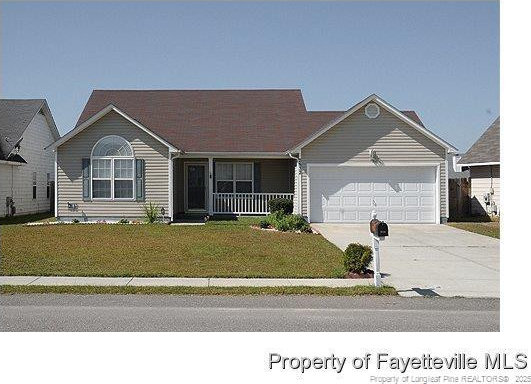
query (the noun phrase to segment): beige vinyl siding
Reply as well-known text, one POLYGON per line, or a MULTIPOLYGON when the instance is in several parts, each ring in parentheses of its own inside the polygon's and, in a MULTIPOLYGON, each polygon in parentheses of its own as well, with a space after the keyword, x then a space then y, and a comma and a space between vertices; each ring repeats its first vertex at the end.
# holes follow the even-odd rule
POLYGON ((446 210, 446 149, 430 139, 383 108, 382 106, 379 118, 373 119, 366 118, 363 107, 350 116, 301 149, 302 195, 302 215, 308 216, 307 164, 314 163, 331 163, 370 164, 369 147, 375 150, 384 167, 386 163, 405 163, 409 164, 422 163, 440 163, 440 207, 441 217, 447 217, 446 210))
POLYGON ((143 207, 145 203, 153 202, 168 211, 168 147, 116 113, 112 111, 72 138, 59 147, 57 154, 58 178, 58 217, 79 217, 85 215, 89 217, 102 218, 106 217, 113 218, 127 217, 132 218, 138 218, 144 216, 143 207), (107 135, 119 135, 129 142, 133 149, 135 158, 145 159, 145 202, 129 201, 82 201, 82 158, 89 158, 93 147, 98 140, 107 135), (78 204, 78 208, 76 212, 68 211, 67 202, 78 204))
POLYGON ((484 194, 489 192, 491 187, 493 188, 494 192, 492 199, 493 203, 500 209, 501 198, 500 195, 500 165, 487 165, 485 166, 476 166, 470 167, 471 195, 471 213, 475 215, 483 215, 487 214, 486 206, 484 200, 484 194))
MULTIPOLYGON (((295 162, 291 159, 268 159, 214 158, 214 164, 217 162, 239 162, 260 163, 261 176, 260 183, 262 193, 294 193, 294 172, 295 162)), ((184 170, 184 162, 202 162, 208 164, 208 159, 204 158, 200 159, 188 158, 179 158, 174 160, 174 213, 183 213, 185 210, 184 197, 184 170)), ((215 185, 213 190, 215 191, 215 185)))

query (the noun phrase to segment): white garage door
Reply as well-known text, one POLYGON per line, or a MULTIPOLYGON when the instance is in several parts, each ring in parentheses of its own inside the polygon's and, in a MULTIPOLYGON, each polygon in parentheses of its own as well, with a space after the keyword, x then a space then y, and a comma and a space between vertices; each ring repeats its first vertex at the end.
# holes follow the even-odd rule
POLYGON ((379 219, 393 223, 436 223, 436 167, 413 166, 409 167, 360 167, 350 166, 328 167, 310 166, 310 221, 315 222, 342 222, 367 223, 371 218, 371 211, 376 208, 379 219))

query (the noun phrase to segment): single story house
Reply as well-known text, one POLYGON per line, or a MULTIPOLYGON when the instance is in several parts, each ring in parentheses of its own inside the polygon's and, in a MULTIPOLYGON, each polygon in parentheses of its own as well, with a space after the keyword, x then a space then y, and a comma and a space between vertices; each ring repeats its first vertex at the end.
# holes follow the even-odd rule
POLYGON ((455 148, 426 128, 414 111, 399 111, 377 95, 371 95, 345 111, 307 111, 301 90, 95 90, 91 95, 74 129, 52 145, 56 153, 57 197, 56 215, 59 219, 108 220, 142 217, 144 204, 151 202, 157 205, 166 221, 192 214, 212 215, 225 214, 267 214, 267 202, 278 197, 293 199, 295 212, 312 222, 364 223, 369 221, 371 211, 376 208, 380 219, 398 223, 443 223, 448 216, 447 178, 448 168, 447 154, 455 152, 455 148))
POLYGON ((471 203, 470 207, 472 215, 499 215, 500 210, 500 118, 499 116, 461 158, 458 163, 462 170, 470 170, 470 191, 471 203))
POLYGON ((45 99, 0 99, 0 204, 2 204, 1 216, 7 216, 29 214, 50 211, 53 203, 53 182, 55 175, 54 154, 51 149, 44 150, 57 140, 60 136, 47 103, 45 99))

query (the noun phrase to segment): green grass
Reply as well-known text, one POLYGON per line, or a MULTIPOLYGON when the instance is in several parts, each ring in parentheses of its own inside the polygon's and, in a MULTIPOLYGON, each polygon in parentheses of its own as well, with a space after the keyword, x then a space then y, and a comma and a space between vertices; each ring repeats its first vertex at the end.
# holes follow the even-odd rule
POLYGON ((338 277, 342 269, 342 252, 320 235, 312 234, 283 233, 253 229, 249 225, 258 222, 258 218, 243 218, 236 221, 212 221, 203 226, 133 225, 80 224, 72 225, 26 226, 17 225, 0 227, 0 275, 112 276, 146 276, 215 277, 288 277, 301 278, 338 277))
POLYGON ((389 296, 398 294, 394 288, 386 286, 380 288, 371 286, 357 286, 341 288, 315 287, 307 287, 303 286, 299 287, 139 287, 127 286, 123 287, 111 286, 106 287, 86 286, 19 286, 5 285, 0 287, 0 294, 36 294, 45 293, 68 294, 81 294, 85 295, 94 294, 164 294, 187 295, 275 295, 311 295, 334 296, 351 296, 370 295, 389 296))
POLYGON ((500 221, 493 221, 491 222, 457 222, 447 223, 452 227, 464 230, 499 239, 500 237, 500 221))
POLYGON ((22 224, 39 221, 53 221, 54 219, 53 214, 49 212, 40 213, 25 215, 5 217, 0 217, 0 225, 5 225, 22 224))

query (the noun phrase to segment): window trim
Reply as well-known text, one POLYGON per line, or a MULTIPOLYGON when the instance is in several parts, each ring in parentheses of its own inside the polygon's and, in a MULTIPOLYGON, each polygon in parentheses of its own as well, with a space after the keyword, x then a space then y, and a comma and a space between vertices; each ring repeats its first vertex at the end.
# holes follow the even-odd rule
POLYGON ((217 170, 216 168, 215 189, 215 193, 234 193, 232 194, 241 193, 254 193, 254 162, 234 162, 219 161, 215 162, 215 167, 217 167, 217 164, 228 164, 232 165, 232 179, 219 179, 217 170), (243 165, 242 164, 251 165, 251 180, 245 179, 236 179, 236 165, 243 165), (227 182, 232 180, 233 186, 233 192, 219 192, 217 187, 218 181, 227 182), (251 182, 251 192, 236 192, 236 182, 251 182))
POLYGON ((99 139, 93 147, 91 152, 90 163, 90 177, 91 201, 125 201, 127 202, 136 200, 136 193, 135 160, 136 160, 132 146, 127 140, 120 136, 116 135, 108 135, 99 139), (110 137, 117 137, 126 142, 129 146, 132 156, 93 156, 94 148, 103 140, 110 137), (132 164, 132 174, 131 178, 115 178, 114 171, 114 164, 116 160, 130 160, 132 164), (132 180, 132 197, 120 198, 115 197, 115 185, 114 187, 115 180, 132 180), (94 168, 94 160, 110 160, 111 166, 109 178, 94 177, 93 166, 94 168), (111 197, 94 197, 94 188, 93 181, 96 180, 109 180, 111 184, 111 197))

